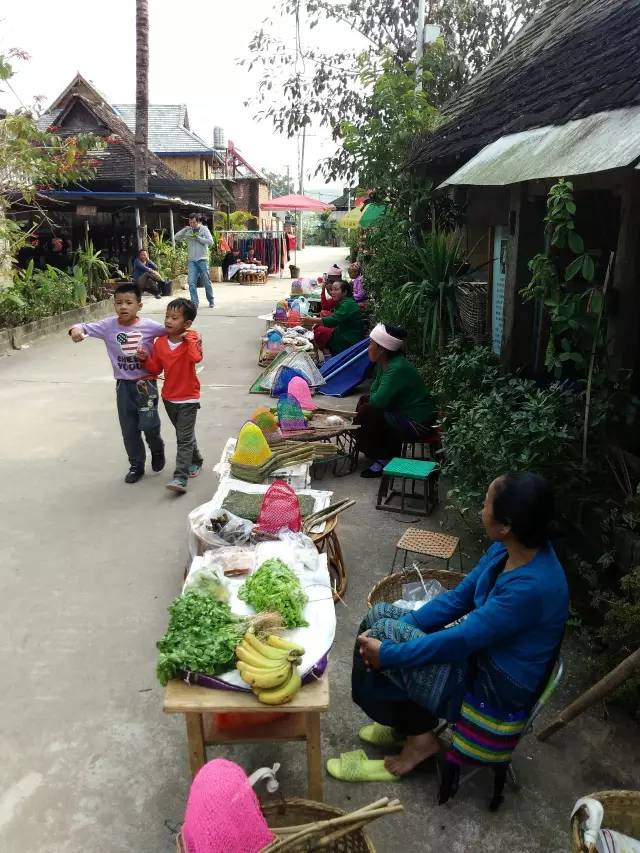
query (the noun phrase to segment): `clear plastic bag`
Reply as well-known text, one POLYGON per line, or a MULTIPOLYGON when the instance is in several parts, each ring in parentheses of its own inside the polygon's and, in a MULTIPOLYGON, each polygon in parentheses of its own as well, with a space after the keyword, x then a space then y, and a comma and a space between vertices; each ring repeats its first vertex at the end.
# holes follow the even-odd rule
POLYGON ((232 545, 248 544, 254 525, 251 521, 240 518, 229 512, 213 509, 213 502, 210 501, 195 508, 188 516, 189 534, 189 554, 191 558, 202 554, 209 549, 223 548, 232 545))
POLYGON ((403 609, 412 610, 418 609, 447 590, 439 581, 428 579, 423 582, 414 582, 402 585, 402 598, 394 602, 394 605, 403 609))

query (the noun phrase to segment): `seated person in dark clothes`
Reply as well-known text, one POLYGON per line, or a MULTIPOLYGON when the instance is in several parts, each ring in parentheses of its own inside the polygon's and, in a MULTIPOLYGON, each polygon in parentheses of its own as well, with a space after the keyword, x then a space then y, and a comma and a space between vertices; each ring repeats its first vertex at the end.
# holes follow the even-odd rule
POLYGON ((146 250, 141 249, 138 254, 134 262, 132 278, 134 283, 138 285, 141 291, 149 291, 159 300, 166 287, 165 283, 158 271, 157 267, 150 259, 146 250))
POLYGON ((39 239, 37 235, 33 235, 28 238, 26 243, 18 251, 16 259, 18 268, 26 269, 31 261, 33 261, 34 268, 42 268, 42 252, 39 239))
POLYGON ((225 281, 228 280, 228 274, 230 266, 240 263, 240 252, 238 249, 234 249, 228 252, 227 252, 221 264, 223 272, 223 278, 225 281))
POLYGON ((245 263, 252 264, 262 265, 263 263, 262 259, 258 256, 257 256, 254 248, 249 248, 246 256, 244 259, 245 263))
POLYGON ((62 238, 54 237, 51 241, 49 250, 45 256, 47 264, 61 270, 66 271, 72 267, 72 260, 66 248, 66 243, 62 238))

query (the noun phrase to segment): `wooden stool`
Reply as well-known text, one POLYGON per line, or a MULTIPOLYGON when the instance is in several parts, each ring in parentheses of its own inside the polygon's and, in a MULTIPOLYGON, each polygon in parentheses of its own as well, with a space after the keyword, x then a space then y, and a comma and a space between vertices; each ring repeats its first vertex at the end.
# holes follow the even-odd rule
POLYGON ((376 509, 422 516, 429 516, 438 502, 438 482, 439 470, 437 464, 432 461, 413 460, 395 457, 384 468, 377 498, 376 509), (412 507, 406 508, 407 501, 419 501, 423 503, 424 511, 412 507), (400 479, 402 484, 401 492, 393 488, 395 479, 400 479), (391 501, 397 497, 401 497, 400 506, 390 506, 391 501), (416 482, 424 482, 423 492, 416 492, 416 482), (406 486, 407 482, 411 482, 411 490, 407 492, 406 486))
POLYGON ((417 439, 403 442, 400 455, 404 458, 423 460, 435 460, 437 455, 441 453, 442 447, 442 436, 439 428, 435 428, 431 434, 421 439, 417 439))
POLYGON ((405 569, 409 552, 444 560, 448 571, 450 562, 457 549, 459 557, 460 570, 462 571, 462 555, 459 545, 460 541, 458 537, 417 528, 408 528, 397 542, 392 566, 390 574, 394 571, 399 550, 404 550, 403 568, 405 569))
POLYGON ((324 677, 302 688, 291 703, 280 706, 262 705, 252 693, 193 686, 179 680, 170 680, 165 689, 163 711, 169 714, 185 714, 188 748, 191 771, 193 778, 206 762, 206 746, 218 744, 284 741, 302 741, 306 742, 308 791, 309 799, 322 801, 323 774, 320 732, 320 714, 329 708, 329 691, 328 676, 324 677), (285 715, 281 719, 261 725, 252 725, 239 732, 218 730, 215 725, 205 726, 205 718, 217 713, 244 714, 274 714, 274 712, 285 715))
POLYGON ((340 542, 336 530, 338 520, 334 517, 327 522, 323 532, 310 535, 319 553, 326 553, 330 577, 333 589, 333 598, 334 602, 343 598, 347 588, 347 574, 340 542))

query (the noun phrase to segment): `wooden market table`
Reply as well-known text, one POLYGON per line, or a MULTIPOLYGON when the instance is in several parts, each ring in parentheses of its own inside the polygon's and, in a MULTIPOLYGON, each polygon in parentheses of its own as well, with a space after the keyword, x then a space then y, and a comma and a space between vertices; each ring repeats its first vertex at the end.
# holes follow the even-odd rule
POLYGON ((188 684, 180 680, 170 680, 165 689, 163 711, 169 714, 184 714, 186 723, 188 751, 192 776, 206 763, 206 747, 209 745, 282 741, 306 741, 308 792, 309 799, 322 802, 323 777, 320 731, 320 714, 329 708, 329 688, 328 677, 326 673, 322 678, 302 688, 291 703, 280 706, 271 706, 260 704, 252 693, 202 687, 188 684), (286 716, 262 725, 250 725, 240 731, 217 730, 212 715, 217 713, 240 714, 268 714, 281 713, 286 716))

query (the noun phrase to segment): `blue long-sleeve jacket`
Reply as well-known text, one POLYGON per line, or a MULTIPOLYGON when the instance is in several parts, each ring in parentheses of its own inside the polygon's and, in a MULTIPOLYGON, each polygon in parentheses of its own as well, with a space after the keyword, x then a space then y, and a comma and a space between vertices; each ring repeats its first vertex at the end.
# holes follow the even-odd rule
POLYGON ((503 672, 523 687, 533 690, 537 688, 562 637, 568 614, 568 590, 565 574, 551 545, 544 546, 531 562, 516 569, 501 572, 492 587, 492 582, 499 565, 508 556, 505 547, 496 542, 487 551, 473 570, 457 587, 442 594, 418 610, 404 615, 402 620, 419 628, 426 636, 400 644, 387 640, 381 644, 380 659, 382 668, 413 667, 462 661, 478 653, 487 654, 503 672), (444 626, 466 615, 461 624, 448 628, 444 626))

